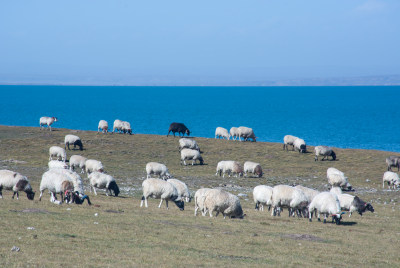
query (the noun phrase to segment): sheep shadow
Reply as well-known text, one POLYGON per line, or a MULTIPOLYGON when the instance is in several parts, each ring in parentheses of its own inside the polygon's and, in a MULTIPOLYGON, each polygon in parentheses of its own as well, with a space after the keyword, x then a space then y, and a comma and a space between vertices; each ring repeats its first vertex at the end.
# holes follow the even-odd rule
POLYGON ((357 222, 340 222, 340 225, 347 226, 352 226, 357 224, 357 222))

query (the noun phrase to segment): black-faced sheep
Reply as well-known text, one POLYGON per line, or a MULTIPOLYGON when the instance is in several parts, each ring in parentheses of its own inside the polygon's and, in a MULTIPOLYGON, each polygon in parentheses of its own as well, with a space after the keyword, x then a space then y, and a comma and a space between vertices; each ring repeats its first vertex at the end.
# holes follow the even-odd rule
POLYGON ((297 137, 290 135, 285 135, 284 138, 283 150, 289 151, 288 150, 288 146, 291 145, 294 152, 294 142, 297 138, 297 137))
POLYGON ((82 150, 83 150, 83 145, 81 140, 78 136, 69 134, 65 136, 65 150, 68 146, 68 150, 70 150, 70 145, 74 145, 74 149, 77 147, 75 146, 79 146, 79 149, 82 150))
POLYGON ((103 133, 107 133, 108 131, 108 122, 104 120, 100 120, 98 126, 98 134, 101 130, 102 132, 103 133))
POLYGON ((168 210, 168 202, 169 200, 174 202, 180 210, 184 210, 184 203, 181 199, 182 197, 178 194, 178 190, 176 188, 172 183, 159 179, 150 178, 145 180, 144 180, 142 184, 143 194, 140 205, 141 208, 144 202, 145 207, 148 207, 147 199, 150 197, 157 199, 161 199, 160 203, 158 207, 160 208, 164 200, 166 201, 166 206, 168 210))
POLYGON ((259 163, 252 162, 250 161, 246 161, 244 164, 244 170, 246 178, 248 172, 253 174, 257 176, 259 178, 261 178, 263 174, 261 166, 259 163))
POLYGON ((252 128, 244 127, 242 126, 238 128, 239 134, 239 141, 241 137, 245 141, 252 139, 254 143, 255 141, 256 143, 256 137, 252 128))
POLYGON ((399 172, 400 170, 400 156, 388 156, 390 157, 386 158, 387 169, 388 171, 392 171, 391 167, 397 167, 399 172))
POLYGON ((332 216, 332 222, 335 220, 336 224, 340 224, 340 220, 342 219, 342 214, 339 200, 337 195, 329 192, 322 192, 315 196, 314 198, 310 204, 309 207, 309 220, 311 223, 313 214, 316 210, 318 213, 318 221, 322 221, 320 219, 320 214, 324 214, 324 223, 326 223, 326 220, 328 216, 332 216))
POLYGON ((334 151, 331 148, 327 146, 317 146, 314 148, 315 154, 315 161, 318 161, 318 156, 323 156, 322 161, 326 158, 327 160, 329 155, 330 156, 332 157, 332 161, 336 160, 336 155, 334 151))
POLYGON ((197 159, 198 161, 199 159, 200 165, 204 165, 204 161, 199 151, 185 148, 186 149, 181 150, 181 165, 183 161, 183 163, 186 167, 186 160, 192 160, 192 165, 194 165, 197 159))
POLYGON ((14 199, 14 196, 17 195, 17 199, 19 199, 19 191, 24 191, 27 195, 28 200, 33 200, 35 194, 32 190, 32 188, 27 177, 24 176, 17 172, 12 171, 8 170, 0 170, 0 198, 2 198, 2 191, 3 189, 13 191, 13 194, 12 199, 14 199))
POLYGON ((242 208, 238 197, 232 194, 222 190, 218 189, 209 189, 205 194, 204 205, 205 209, 204 216, 208 211, 211 218, 215 210, 217 218, 219 213, 222 213, 225 220, 226 216, 233 218, 243 218, 244 216, 242 208))

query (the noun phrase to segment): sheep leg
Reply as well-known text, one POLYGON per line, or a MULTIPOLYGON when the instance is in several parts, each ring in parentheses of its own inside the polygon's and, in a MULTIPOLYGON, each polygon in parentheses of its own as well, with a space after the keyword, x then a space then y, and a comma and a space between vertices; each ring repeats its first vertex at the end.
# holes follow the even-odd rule
POLYGON ((194 216, 197 216, 197 212, 199 208, 198 206, 195 207, 194 216))
POLYGON ((96 196, 97 196, 97 193, 95 188, 93 184, 92 188, 93 186, 93 190, 96 196))
POLYGON ((326 224, 327 220, 326 222, 327 218, 327 214, 324 214, 324 219, 323 223, 326 224))
POLYGON ((162 197, 158 207, 161 208, 162 202, 163 204, 163 200, 162 197))
POLYGON ((168 204, 168 200, 166 198, 165 202, 166 200, 166 208, 169 209, 168 204))
POLYGON ((42 196, 44 191, 40 191, 39 201, 41 201, 42 196))
POLYGON ((18 199, 18 192, 15 192, 14 190, 13 194, 12 199, 14 199, 14 197, 17 193, 17 201, 18 199))
POLYGON ((193 158, 192 163, 192 167, 194 165, 195 161, 193 158))

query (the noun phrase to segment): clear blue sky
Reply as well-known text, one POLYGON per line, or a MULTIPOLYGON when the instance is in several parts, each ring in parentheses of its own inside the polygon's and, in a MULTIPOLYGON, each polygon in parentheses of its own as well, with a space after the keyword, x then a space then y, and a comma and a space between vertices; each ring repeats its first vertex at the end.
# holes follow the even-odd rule
POLYGON ((89 81, 112 81, 131 83, 137 80, 155 82, 163 80, 170 81, 216 79, 224 79, 234 81, 307 78, 314 77, 337 77, 400 74, 400 0, 332 0, 328 1, 314 0, 254 0, 248 1, 224 0, 212 1, 164 0, 134 1, 130 0, 56 1, 28 0, 24 1, 0 1, 0 80, 27 81, 34 79, 49 79, 60 82, 89 81))

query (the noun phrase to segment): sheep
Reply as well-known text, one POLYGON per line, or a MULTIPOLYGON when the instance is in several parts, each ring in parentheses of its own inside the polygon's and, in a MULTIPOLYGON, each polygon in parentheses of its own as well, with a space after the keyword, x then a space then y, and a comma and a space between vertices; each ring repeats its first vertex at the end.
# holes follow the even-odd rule
POLYGON ((322 161, 326 158, 327 160, 329 155, 330 156, 332 157, 332 161, 336 160, 336 155, 334 151, 331 148, 327 146, 317 146, 314 148, 315 154, 315 161, 318 161, 318 156, 323 156, 322 161))
POLYGON ((340 195, 343 193, 341 188, 336 186, 337 187, 332 187, 330 190, 330 192, 335 194, 339 196, 340 195))
POLYGON ((345 190, 350 191, 352 191, 353 190, 352 185, 348 182, 348 178, 346 177, 345 177, 344 173, 339 170, 335 168, 332 167, 327 169, 327 173, 328 183, 333 187, 340 187, 345 190))
POLYGON ((271 209, 272 201, 271 199, 273 191, 273 188, 269 186, 263 185, 259 185, 255 187, 253 191, 253 198, 255 205, 255 209, 259 211, 261 206, 261 211, 265 210, 264 209, 264 205, 267 205, 268 207, 268 211, 271 209))
POLYGON ((170 132, 172 132, 175 138, 175 134, 177 131, 180 137, 181 132, 183 137, 186 133, 189 137, 190 135, 190 130, 182 123, 176 123, 174 122, 170 124, 168 132, 167 137, 169 136, 170 132))
POLYGON ((148 178, 150 178, 150 175, 155 174, 153 175, 157 175, 161 178, 168 178, 172 177, 169 172, 168 168, 163 164, 155 162, 150 162, 146 164, 147 179, 148 178))
POLYGON ((261 166, 259 163, 252 162, 250 161, 246 161, 244 164, 244 170, 246 178, 247 176, 247 172, 252 173, 258 177, 261 178, 263 174, 261 166))
POLYGON ((53 156, 55 156, 58 161, 59 157, 64 163, 66 160, 66 153, 65 149, 62 148, 58 146, 53 146, 49 148, 49 161, 51 161, 53 156))
POLYGON ((284 139, 283 149, 284 151, 286 147, 286 151, 288 151, 288 145, 291 145, 293 147, 292 149, 294 152, 294 141, 299 137, 297 137, 290 135, 285 135, 283 141, 284 139))
POLYGON ((175 186, 171 183, 160 179, 148 178, 142 182, 143 195, 141 199, 140 207, 142 207, 144 202, 146 207, 148 207, 147 199, 150 197, 157 199, 161 199, 159 206, 160 209, 164 199, 166 202, 166 207, 168 210, 168 200, 173 201, 177 205, 180 210, 184 210, 184 203, 181 199, 181 197, 178 193, 178 191, 175 186))
POLYGON ((58 168, 67 169, 68 167, 68 165, 63 162, 55 160, 52 160, 48 162, 48 165, 49 169, 58 168))
POLYGON ((244 127, 242 126, 238 128, 239 134, 239 141, 241 137, 242 138, 246 141, 249 139, 252 139, 254 143, 255 141, 256 143, 256 137, 252 128, 244 127))
POLYGON ((65 136, 65 150, 68 146, 68 150, 70 150, 70 145, 74 145, 74 149, 77 147, 75 146, 79 146, 79 148, 82 152, 83 148, 83 145, 81 140, 78 136, 69 134, 65 136))
POLYGON ((86 173, 90 174, 90 173, 95 171, 100 172, 104 172, 104 169, 103 165, 100 161, 92 159, 87 159, 85 163, 85 169, 86 173))
POLYGON ((387 169, 388 171, 392 171, 391 167, 397 167, 399 172, 400 170, 400 156, 388 156, 390 157, 386 158, 387 169))
POLYGON ((227 138, 225 139, 229 140, 231 135, 229 134, 227 129, 221 127, 217 127, 215 133, 215 139, 220 138, 227 138))
POLYGON ((232 139, 235 140, 236 140, 236 138, 240 140, 239 131, 237 127, 232 127, 230 130, 230 136, 232 136, 232 139))
POLYGON ((181 165, 183 161, 183 163, 186 167, 186 160, 192 160, 192 164, 193 166, 197 159, 198 161, 199 159, 200 165, 201 165, 205 164, 204 163, 203 159, 199 151, 190 149, 184 149, 182 150, 181 151, 181 165))
POLYGON ((239 177, 243 176, 243 169, 238 161, 221 161, 217 164, 216 173, 216 177, 217 175, 221 176, 222 173, 224 178, 226 172, 229 176, 230 177, 232 173, 232 175, 236 174, 236 178, 238 175, 239 177))
POLYGON ((210 190, 212 189, 208 188, 202 188, 198 190, 197 190, 194 197, 195 206, 195 210, 194 215, 197 216, 197 210, 198 212, 199 208, 203 215, 205 211, 204 203, 205 195, 209 189, 210 190))
POLYGON ((349 217, 351 217, 352 213, 356 211, 362 216, 362 212, 363 213, 367 211, 375 212, 373 206, 369 203, 367 203, 362 200, 357 196, 353 196, 349 194, 343 194, 340 188, 338 187, 334 187, 329 191, 332 193, 336 194, 339 200, 340 206, 342 211, 349 211, 349 217))
POLYGON ((72 181, 70 175, 69 177, 67 173, 59 172, 59 169, 52 169, 42 174, 42 179, 40 185, 40 193, 39 200, 40 202, 43 195, 44 190, 48 189, 51 195, 51 201, 57 200, 56 199, 56 193, 60 193, 61 198, 61 202, 63 202, 64 197, 63 196, 66 191, 73 191, 74 189, 74 185, 72 181))
POLYGON ((339 200, 337 195, 333 193, 327 192, 322 192, 315 196, 314 198, 310 204, 308 209, 309 211, 309 221, 312 222, 312 217, 314 212, 317 211, 318 213, 318 221, 322 221, 320 219, 320 214, 324 214, 324 221, 322 222, 326 223, 326 220, 329 215, 332 216, 332 222, 335 221, 337 225, 340 224, 340 220, 342 219, 342 214, 339 200))
POLYGON ((98 126, 98 134, 101 130, 102 132, 103 133, 108 133, 108 122, 104 120, 100 120, 98 126))
POLYGON ((181 196, 182 200, 182 201, 191 202, 191 195, 187 185, 183 182, 177 179, 169 179, 166 181, 174 185, 178 192, 178 195, 181 196))
POLYGON ((51 130, 51 126, 53 123, 58 121, 59 120, 55 117, 41 117, 40 120, 39 125, 40 123, 40 131, 46 124, 50 132, 51 130))
MULTIPOLYGON (((279 216, 280 214, 281 208, 286 207, 289 209, 289 217, 296 211, 300 211, 301 213, 305 214, 308 204, 308 199, 304 192, 294 187, 286 185, 278 185, 273 187, 272 198, 271 196, 272 204, 272 209, 271 216, 275 216, 277 211, 279 216)), ((300 213, 297 213, 298 217, 300 217, 300 213)))
POLYGON ((400 187, 400 180, 399 176, 395 173, 390 171, 387 171, 384 173, 383 180, 382 188, 384 188, 385 182, 388 184, 388 188, 391 189, 391 186, 394 190, 396 186, 397 187, 400 187))
POLYGON ((118 119, 116 119, 113 124, 113 130, 112 134, 113 133, 116 131, 122 133, 123 129, 123 121, 122 121, 118 119))
POLYGON ((299 185, 298 185, 294 187, 302 191, 303 191, 303 192, 306 196, 308 200, 308 201, 310 204, 312 200, 317 194, 321 193, 319 191, 306 187, 299 185))
POLYGON ((200 152, 200 149, 196 141, 192 139, 185 138, 181 138, 179 141, 179 150, 181 150, 185 148, 192 149, 196 150, 200 152))
POLYGON ((81 173, 84 173, 85 167, 86 169, 86 164, 87 158, 84 157, 79 155, 72 155, 69 160, 70 169, 74 171, 76 167, 82 168, 81 169, 81 173))
POLYGON ((117 196, 120 192, 119 188, 114 178, 110 175, 94 171, 88 177, 90 181, 90 185, 93 189, 93 190, 96 196, 97 194, 95 187, 106 190, 106 196, 108 196, 108 190, 111 196, 113 191, 115 196, 117 196))
POLYGON ((84 194, 84 189, 83 182, 80 176, 75 172, 68 169, 52 169, 56 172, 58 172, 66 175, 72 182, 74 187, 74 191, 76 191, 80 193, 80 194, 84 194))
POLYGON ((233 218, 243 218, 244 216, 242 208, 238 197, 232 194, 222 190, 218 189, 210 189, 205 193, 204 204, 205 211, 203 213, 203 217, 208 211, 211 218, 213 216, 213 212, 216 211, 216 218, 221 211, 225 220, 226 216, 233 218))
POLYGON ((299 153, 305 153, 307 152, 306 148, 306 144, 304 140, 299 138, 295 139, 295 140, 293 144, 295 149, 299 151, 299 153))
POLYGON ((19 198, 19 191, 24 191, 27 195, 28 200, 33 200, 35 195, 30 184, 28 179, 24 176, 17 172, 12 171, 8 170, 0 170, 0 198, 3 198, 2 194, 2 190, 4 189, 13 191, 13 195, 12 198, 13 200, 16 194, 17 196, 17 201, 19 198))
POLYGON ((133 134, 132 131, 130 123, 126 121, 123 121, 122 124, 122 131, 124 134, 127 133, 131 135, 133 134))

